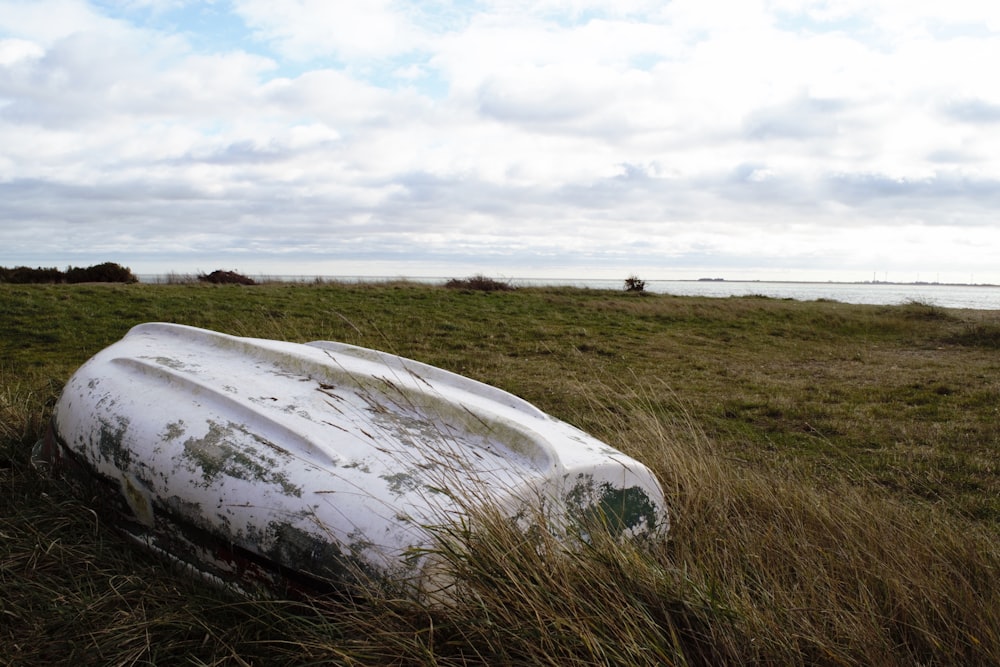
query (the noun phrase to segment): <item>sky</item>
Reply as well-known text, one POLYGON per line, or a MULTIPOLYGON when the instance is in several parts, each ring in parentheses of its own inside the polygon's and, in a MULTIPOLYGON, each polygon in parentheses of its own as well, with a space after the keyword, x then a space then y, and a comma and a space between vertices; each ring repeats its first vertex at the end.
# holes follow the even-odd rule
POLYGON ((868 280, 1000 283, 1000 4, 975 0, 456 0, 397 1, 385 0, 0 0, 0 266, 85 266, 113 260, 140 274, 232 270, 254 275, 467 276, 621 279, 632 274, 648 279, 868 280))

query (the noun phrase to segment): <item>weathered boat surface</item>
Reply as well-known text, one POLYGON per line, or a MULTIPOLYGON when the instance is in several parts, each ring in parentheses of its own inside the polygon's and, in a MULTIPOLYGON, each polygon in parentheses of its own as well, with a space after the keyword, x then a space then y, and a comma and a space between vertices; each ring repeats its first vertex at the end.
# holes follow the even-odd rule
POLYGON ((484 501, 523 524, 544 514, 548 529, 583 538, 595 521, 626 539, 661 535, 669 525, 662 491, 652 473, 639 462, 504 391, 431 366, 378 351, 326 341, 303 344, 237 337, 181 325, 153 323, 136 326, 121 340, 97 354, 72 376, 58 401, 49 434, 39 446, 39 456, 96 484, 120 514, 122 526, 138 541, 209 578, 250 594, 311 590, 363 578, 425 585, 433 539, 428 528, 462 520, 471 506, 484 501))

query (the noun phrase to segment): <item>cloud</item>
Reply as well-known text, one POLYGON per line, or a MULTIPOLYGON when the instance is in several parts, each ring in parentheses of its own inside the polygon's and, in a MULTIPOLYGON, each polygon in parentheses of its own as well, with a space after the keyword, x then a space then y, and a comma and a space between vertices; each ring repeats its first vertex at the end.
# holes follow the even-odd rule
POLYGON ((943 107, 942 111, 945 116, 955 121, 977 125, 984 124, 988 125, 1000 123, 1000 103, 995 103, 975 98, 950 102, 943 107))
POLYGON ((20 39, 0 39, 0 66, 9 68, 15 66, 21 66, 44 55, 44 50, 38 45, 28 40, 20 39))
POLYGON ((492 76, 484 81, 477 92, 479 110, 482 114, 501 121, 545 126, 554 132, 568 126, 574 130, 575 121, 580 121, 606 107, 608 95, 618 92, 614 73, 596 70, 581 72, 578 68, 562 66, 514 68, 492 76))
POLYGON ((102 31, 109 35, 120 36, 129 29, 116 20, 108 17, 96 10, 88 3, 81 0, 5 0, 0 17, 0 32, 18 36, 44 47, 71 35, 81 32, 102 31))
POLYGON ((805 96, 800 96, 792 101, 779 105, 755 109, 744 118, 743 125, 747 137, 754 140, 784 139, 807 140, 817 138, 828 138, 836 136, 841 129, 842 112, 849 106, 843 101, 834 99, 818 99, 805 96))
POLYGON ((840 202, 871 213, 883 212, 898 216, 906 216, 910 219, 941 223, 947 221, 953 224, 974 225, 995 225, 995 211, 1000 202, 1000 182, 996 178, 984 179, 945 175, 927 179, 895 179, 876 174, 844 174, 832 176, 825 184, 828 192, 840 202), (942 213, 932 218, 925 213, 928 206, 941 206, 942 213))
POLYGON ((291 0, 279 3, 266 0, 234 0, 234 7, 256 36, 271 43, 276 51, 289 58, 297 60, 307 60, 336 57, 348 60, 352 58, 381 58, 404 52, 418 47, 425 39, 420 30, 408 20, 406 14, 397 12, 388 0, 367 0, 363 2, 351 2, 347 0, 291 0))
POLYGON ((1000 56, 994 10, 957 0, 953 13, 927 3, 768 0, 732 4, 724 13, 713 3, 585 0, 349 3, 316 1, 195 3, 178 0, 127 0, 97 3, 47 0, 2 2, 0 28, 0 265, 20 257, 111 252, 154 258, 158 250, 207 262, 213 257, 283 261, 296 257, 485 262, 515 266, 645 265, 717 261, 745 266, 815 267, 817 256, 855 265, 874 254, 852 250, 905 229, 913 262, 926 262, 919 235, 938 245, 939 263, 962 263, 940 253, 960 249, 945 238, 969 233, 985 243, 1000 184, 1000 88, 981 67, 1000 56))

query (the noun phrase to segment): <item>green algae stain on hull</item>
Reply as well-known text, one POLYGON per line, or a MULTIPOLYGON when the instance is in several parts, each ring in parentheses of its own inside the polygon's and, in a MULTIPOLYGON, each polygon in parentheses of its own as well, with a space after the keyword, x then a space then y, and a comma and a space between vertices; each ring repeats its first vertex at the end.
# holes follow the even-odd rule
POLYGON ((566 495, 566 500, 569 516, 579 528, 588 531, 600 526, 607 530, 615 537, 626 536, 653 535, 657 533, 663 520, 656 504, 645 489, 635 486, 623 488, 615 486, 608 482, 595 482, 592 476, 580 474, 571 489, 566 495))
POLYGON ((183 443, 183 456, 192 472, 199 471, 206 487, 215 483, 220 475, 246 481, 252 481, 279 486, 285 495, 301 497, 303 489, 290 481, 285 473, 281 471, 279 461, 267 455, 258 448, 243 443, 247 427, 232 423, 223 426, 211 420, 208 425, 208 432, 201 438, 190 438, 183 443))

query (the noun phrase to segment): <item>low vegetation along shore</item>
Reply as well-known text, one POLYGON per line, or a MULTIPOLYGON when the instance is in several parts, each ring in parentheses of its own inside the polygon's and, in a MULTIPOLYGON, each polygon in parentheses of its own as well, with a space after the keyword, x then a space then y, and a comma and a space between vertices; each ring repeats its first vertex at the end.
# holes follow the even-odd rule
POLYGON ((287 285, 0 284, 0 661, 12 664, 313 664, 944 665, 1000 665, 1000 312, 946 310, 919 303, 888 307, 753 298, 708 299, 594 290, 535 288, 483 291, 464 284, 455 289, 403 283, 287 285), (547 553, 501 525, 442 534, 441 554, 466 584, 450 609, 380 596, 362 600, 247 601, 207 588, 134 548, 57 481, 34 472, 28 456, 67 377, 89 357, 144 321, 172 321, 236 334, 299 341, 329 339, 382 349, 461 373, 511 391, 653 467, 670 497, 674 524, 668 541, 650 545, 597 544, 574 554, 547 553))

